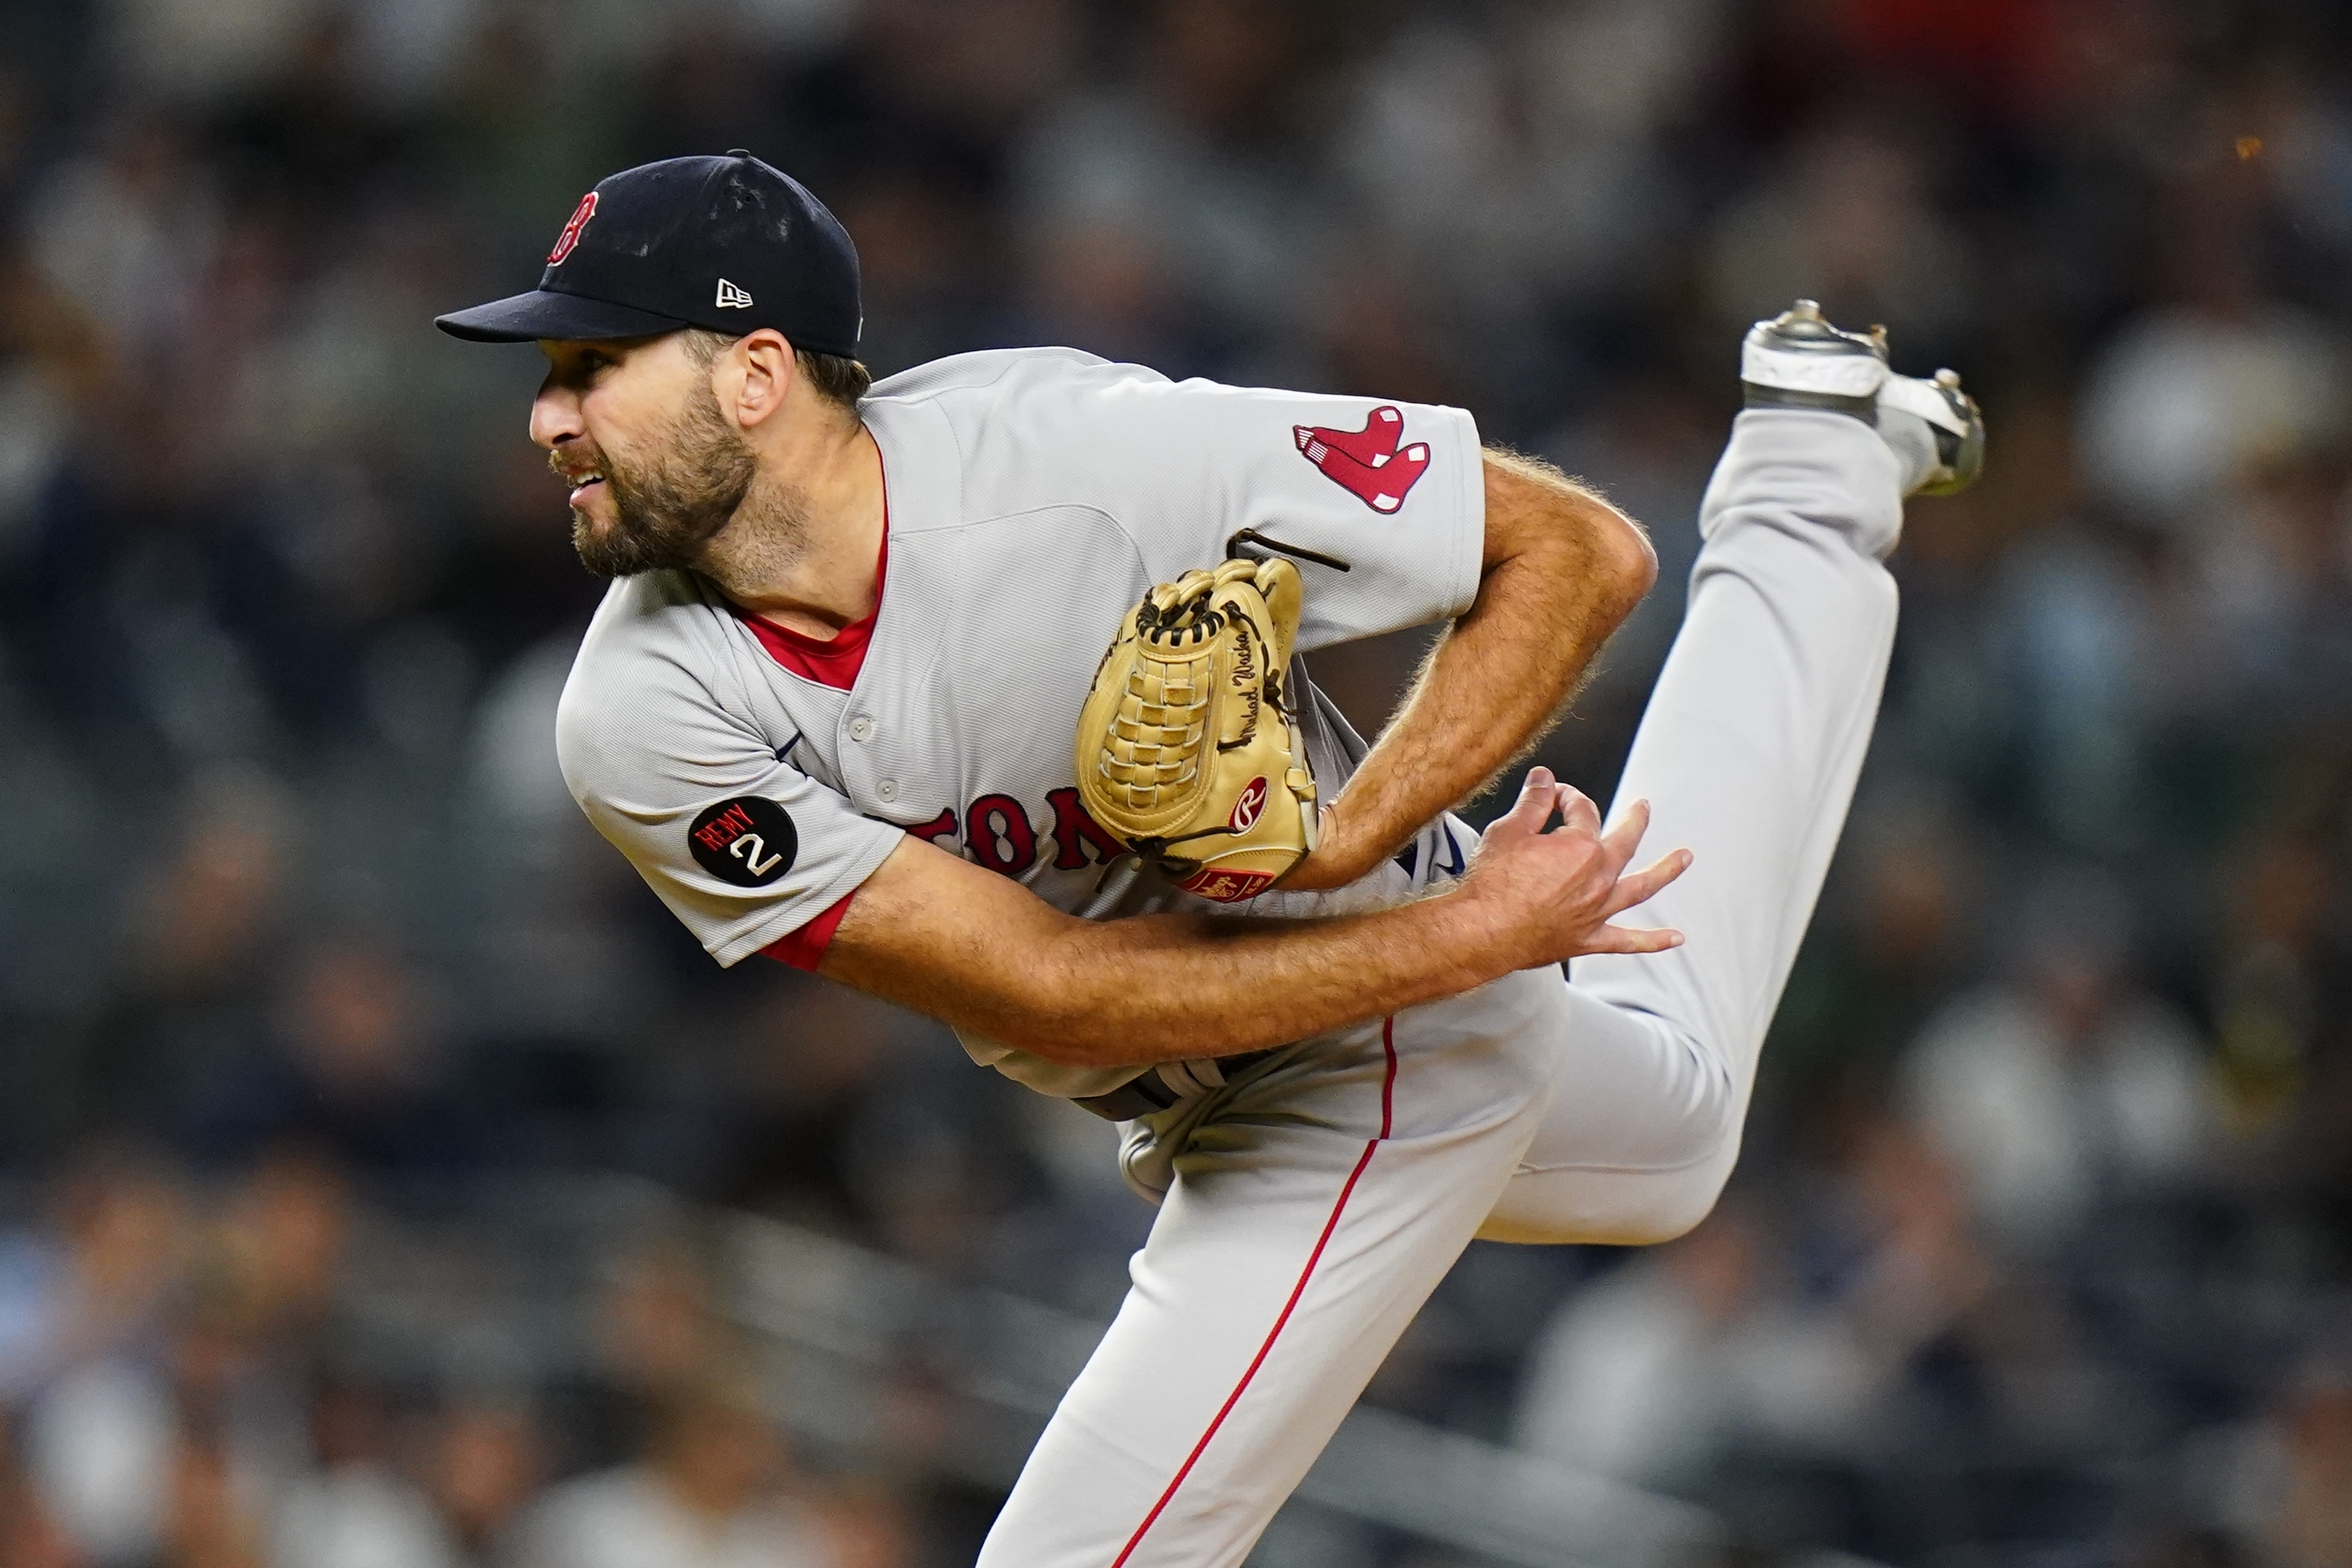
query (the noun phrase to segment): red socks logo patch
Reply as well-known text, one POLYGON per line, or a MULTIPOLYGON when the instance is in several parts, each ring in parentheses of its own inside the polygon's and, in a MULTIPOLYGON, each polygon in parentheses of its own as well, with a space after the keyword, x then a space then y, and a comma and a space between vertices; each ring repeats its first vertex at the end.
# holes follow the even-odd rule
POLYGON ((1299 450, 1326 475, 1380 513, 1387 514, 1398 511, 1407 493, 1429 466, 1430 453, 1425 442, 1398 449, 1402 429, 1402 415, 1395 406, 1382 405, 1372 410, 1363 431, 1347 431, 1318 426, 1294 426, 1294 437, 1299 450))

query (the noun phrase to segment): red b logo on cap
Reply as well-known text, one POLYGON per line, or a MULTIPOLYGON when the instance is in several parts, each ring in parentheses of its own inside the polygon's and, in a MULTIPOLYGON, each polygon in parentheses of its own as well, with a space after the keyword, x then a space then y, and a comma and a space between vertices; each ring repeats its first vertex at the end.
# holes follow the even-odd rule
POLYGON ((592 190, 583 197, 567 222, 547 260, 549 265, 561 264, 573 250, 586 224, 593 215, 598 202, 597 193, 592 190))

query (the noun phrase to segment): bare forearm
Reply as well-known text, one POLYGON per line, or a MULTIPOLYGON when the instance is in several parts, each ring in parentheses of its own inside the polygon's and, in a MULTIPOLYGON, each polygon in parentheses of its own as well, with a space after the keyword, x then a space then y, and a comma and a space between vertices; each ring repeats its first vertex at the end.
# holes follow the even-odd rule
POLYGON ((1282 1044, 1473 988, 1509 971, 1496 944, 1481 942, 1474 910, 1447 895, 1368 914, 1300 921, 1170 915, 1079 924, 1058 956, 1059 993, 1068 1003, 1055 1009, 1054 1036, 1028 1047, 1058 1060, 1106 1065, 1224 1055, 1282 1044))
POLYGON ((1468 875, 1456 889, 1379 912, 1305 921, 1160 914, 1095 923, 1057 911, 1012 881, 908 837, 857 890, 819 965, 825 976, 1055 1061, 1076 1066, 1123 1066, 1242 1052, 1297 1039, 1472 988, 1504 974, 1595 952, 1657 952, 1680 941, 1673 931, 1621 930, 1609 918, 1644 900, 1688 864, 1680 853, 1631 876, 1623 869, 1648 821, 1639 805, 1604 837, 1591 803, 1533 769, 1513 810, 1486 828, 1468 875), (1555 810, 1563 816, 1559 831, 1544 831, 1555 810))
POLYGON ((1471 988, 1507 972, 1494 945, 1477 942, 1475 911, 1447 896, 1367 914, 1301 921, 1165 913, 1097 922, 1039 910, 1034 930, 998 928, 983 939, 994 952, 973 951, 950 972, 864 966, 846 954, 827 953, 824 973, 1048 1059, 1072 1066, 1130 1065, 1236 1053, 1281 1044, 1471 988))
POLYGON ((1487 456, 1487 524, 1490 560, 1474 605, 1443 634, 1398 712, 1345 787, 1327 822, 1317 885, 1330 886, 1370 869, 1441 812, 1475 795, 1548 729, 1566 705, 1598 650, 1650 587, 1655 563, 1638 528, 1598 498, 1547 468, 1503 452, 1487 456))

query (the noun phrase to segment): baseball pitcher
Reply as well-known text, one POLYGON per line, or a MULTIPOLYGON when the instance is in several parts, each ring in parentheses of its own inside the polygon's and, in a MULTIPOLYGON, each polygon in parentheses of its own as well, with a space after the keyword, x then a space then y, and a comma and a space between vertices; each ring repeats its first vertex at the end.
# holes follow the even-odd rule
POLYGON ((855 249, 833 216, 796 181, 741 152, 632 168, 582 198, 532 291, 439 318, 457 337, 539 343, 550 363, 530 429, 570 489, 575 548, 612 585, 582 646, 559 711, 562 764, 581 807, 722 965, 762 952, 946 1020, 976 1061, 1121 1125, 1126 1178, 1160 1209, 1122 1310, 1044 1435, 982 1553, 992 1568, 1237 1564, 1467 1241, 1655 1243, 1704 1217, 1734 1163, 1759 1047, 1835 844, 1872 729, 1897 610, 1886 569, 1908 493, 1958 488, 1979 466, 1983 426, 1955 380, 1894 376, 1883 336, 1841 332, 1807 302, 1754 330, 1742 350, 1747 404, 1707 491, 1688 614, 1649 705, 1610 816, 1538 768, 1483 836, 1452 815, 1538 737, 1655 574, 1645 535, 1598 496, 1538 464, 1487 448, 1458 408, 1183 382, 1063 348, 964 353, 867 384, 855 249), (1306 666, 1321 647, 1433 621, 1446 627, 1401 710, 1370 744, 1314 687, 1306 666), (1629 870, 1645 837, 1671 851, 1629 870))

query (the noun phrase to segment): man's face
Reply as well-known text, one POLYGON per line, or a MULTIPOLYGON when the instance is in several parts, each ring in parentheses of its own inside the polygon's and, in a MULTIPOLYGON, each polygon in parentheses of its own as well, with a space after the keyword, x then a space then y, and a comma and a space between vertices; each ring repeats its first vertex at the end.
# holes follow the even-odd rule
POLYGON ((584 565, 601 576, 613 577, 694 565, 708 542, 734 515, 752 483, 757 459, 740 432, 725 423, 710 386, 710 370, 687 351, 682 333, 646 339, 541 342, 551 367, 532 405, 531 438, 549 450, 551 468, 572 483, 573 542, 584 565))

